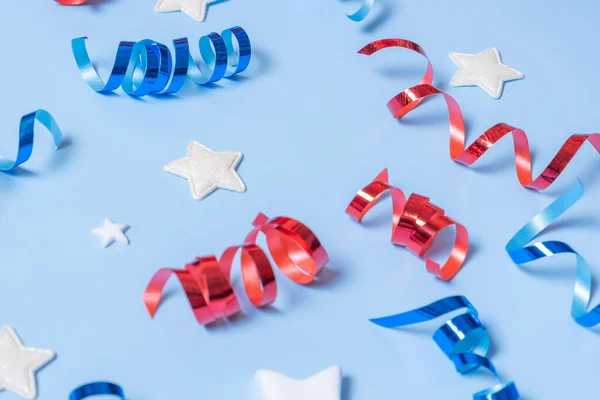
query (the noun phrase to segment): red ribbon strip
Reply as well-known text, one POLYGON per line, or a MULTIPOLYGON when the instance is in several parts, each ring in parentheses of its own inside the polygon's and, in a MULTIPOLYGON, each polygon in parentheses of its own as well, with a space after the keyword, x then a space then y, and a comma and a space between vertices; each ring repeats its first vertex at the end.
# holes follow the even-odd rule
POLYGON ((244 244, 227 248, 219 260, 214 256, 197 257, 195 261, 186 265, 184 270, 164 268, 155 273, 144 293, 143 300, 151 316, 154 317, 159 306, 164 286, 173 274, 179 279, 199 324, 209 324, 219 319, 228 317, 240 311, 240 304, 229 279, 233 261, 237 253, 241 250, 241 272, 245 290, 252 304, 257 308, 273 303, 277 295, 277 290, 274 270, 266 254, 256 243, 259 232, 265 234, 268 249, 274 261, 282 272, 294 282, 305 285, 313 281, 322 270, 330 258, 314 233, 302 223, 294 219, 286 217, 269 218, 260 212, 253 224, 255 228, 247 235, 244 244))
POLYGON ((403 192, 388 183, 388 170, 384 169, 371 183, 358 192, 346 209, 346 213, 350 215, 354 220, 360 222, 367 213, 377 202, 384 193, 389 190, 392 198, 393 212, 392 243, 407 248, 421 258, 429 250, 437 235, 441 230, 451 225, 456 225, 456 239, 449 258, 445 264, 441 266, 430 258, 426 258, 426 267, 428 272, 443 280, 449 280, 454 277, 463 265, 468 249, 468 232, 466 228, 452 219, 444 215, 444 210, 429 202, 429 198, 416 194, 411 194, 407 200, 403 192))
POLYGON ((57 2, 63 5, 71 6, 80 5, 85 3, 89 0, 54 0, 57 2))
POLYGON ((470 166, 498 141, 508 134, 512 134, 515 153, 516 172, 521 185, 530 189, 543 190, 549 187, 568 165, 583 144, 588 140, 600 154, 600 134, 574 134, 568 138, 556 155, 539 176, 534 181, 532 174, 531 155, 527 136, 524 131, 504 123, 498 123, 490 128, 465 149, 465 131, 463 118, 461 110, 456 100, 446 93, 432 86, 433 74, 432 65, 421 47, 413 42, 401 39, 383 39, 368 44, 359 51, 360 54, 371 55, 380 50, 389 47, 402 47, 422 54, 428 60, 428 67, 425 75, 419 84, 403 91, 391 99, 387 105, 394 118, 401 118, 419 105, 423 99, 433 95, 440 94, 444 97, 447 105, 450 123, 450 159, 465 165, 470 166))

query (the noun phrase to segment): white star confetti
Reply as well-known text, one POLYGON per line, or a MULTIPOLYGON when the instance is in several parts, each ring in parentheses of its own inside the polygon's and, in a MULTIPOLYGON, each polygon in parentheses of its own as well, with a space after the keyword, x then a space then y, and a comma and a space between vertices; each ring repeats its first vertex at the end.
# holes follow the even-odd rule
POLYGON ((165 171, 179 176, 188 179, 193 198, 197 200, 201 200, 218 188, 221 188, 238 192, 245 192, 246 188, 245 184, 235 170, 244 156, 239 152, 215 152, 193 140, 189 145, 187 155, 166 165, 165 171))
POLYGON ((154 11, 159 12, 170 12, 181 11, 197 21, 202 22, 206 19, 207 10, 208 4, 216 0, 159 0, 155 6, 154 11))
POLYGON ((0 330, 0 391, 5 390, 11 391, 18 395, 27 399, 33 399, 37 397, 37 387, 35 373, 44 366, 55 358, 55 354, 52 350, 38 349, 24 346, 12 327, 7 326, 0 330))
POLYGON ((497 99, 501 96, 503 89, 504 82, 523 78, 525 76, 521 72, 502 64, 499 52, 494 46, 478 54, 450 53, 450 59, 460 68, 450 82, 452 86, 471 86, 475 85, 479 87, 492 97, 497 99))
POLYGON ((103 247, 107 247, 116 241, 123 244, 128 245, 130 241, 124 233, 129 227, 127 224, 119 224, 113 223, 109 218, 105 218, 103 226, 92 229, 91 233, 96 236, 101 237, 103 241, 103 247))
POLYGON ((260 386, 262 394, 262 400, 341 400, 341 383, 342 375, 340 366, 332 366, 304 380, 297 380, 286 376, 277 372, 268 370, 259 370, 256 374, 256 379, 260 386))

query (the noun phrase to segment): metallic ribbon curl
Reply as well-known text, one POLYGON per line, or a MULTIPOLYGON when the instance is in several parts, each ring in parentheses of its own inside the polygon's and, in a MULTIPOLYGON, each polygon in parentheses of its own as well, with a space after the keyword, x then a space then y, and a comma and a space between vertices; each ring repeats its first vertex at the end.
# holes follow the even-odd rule
POLYGON ((401 39, 385 39, 370 43, 358 51, 362 54, 369 55, 388 47, 401 47, 415 51, 423 55, 428 61, 427 72, 419 84, 403 91, 391 99, 387 105, 394 118, 401 118, 419 105, 421 101, 430 96, 439 94, 443 96, 448 109, 450 128, 450 156, 453 161, 469 166, 476 162, 485 152, 506 135, 512 134, 514 146, 517 177, 522 186, 536 190, 544 190, 551 185, 568 165, 583 144, 587 141, 600 153, 600 134, 574 134, 569 137, 552 160, 537 178, 533 180, 532 171, 531 155, 527 135, 523 130, 504 123, 498 123, 487 130, 470 145, 465 150, 465 131, 463 118, 461 110, 456 100, 446 93, 432 86, 433 72, 431 64, 422 48, 414 42, 401 39))
POLYGON ((121 86, 126 93, 132 96, 141 96, 153 94, 171 94, 180 90, 188 78, 199 85, 216 82, 225 77, 230 77, 243 71, 248 67, 251 57, 251 46, 249 38, 244 29, 236 26, 223 31, 221 35, 214 32, 200 38, 199 47, 202 60, 204 64, 198 65, 191 55, 187 37, 173 40, 174 58, 166 45, 147 39, 137 42, 122 41, 119 45, 110 77, 106 83, 101 78, 92 64, 86 48, 86 37, 72 39, 72 50, 77 64, 83 78, 93 90, 100 93, 112 91, 121 86), (234 43, 234 37, 237 42, 237 47, 234 43))
POLYGON ((366 18, 371 11, 374 3, 374 0, 364 0, 363 3, 359 9, 355 12, 351 14, 346 14, 349 19, 355 22, 360 22, 366 18))
POLYGON ((85 3, 89 0, 54 0, 57 2, 63 5, 71 6, 80 5, 85 3))
POLYGON ((118 384, 107 382, 99 381, 101 382, 93 382, 85 384, 73 390, 69 396, 69 400, 80 400, 88 397, 97 396, 113 395, 118 397, 122 400, 125 400, 124 390, 118 384))
POLYGON ((407 312, 369 320, 377 325, 387 328, 396 328, 432 320, 449 313, 464 309, 465 313, 454 317, 446 321, 433 335, 433 339, 439 347, 454 364, 457 371, 462 374, 481 368, 487 369, 498 379, 499 383, 492 387, 473 394, 473 400, 518 400, 520 396, 514 382, 501 383, 500 378, 492 362, 486 357, 490 346, 490 338, 484 325, 478 318, 478 312, 465 296, 451 296, 434 302, 426 306, 407 312))
POLYGON ((0 171, 9 171, 20 165, 28 160, 32 154, 34 138, 34 125, 36 120, 40 122, 51 133, 56 149, 58 149, 62 140, 62 133, 58 125, 55 120, 49 112, 40 109, 25 115, 21 118, 19 130, 19 138, 17 156, 14 161, 0 156, 0 171))
POLYGON ((423 256, 430 248, 439 232, 448 226, 455 225, 456 229, 456 239, 448 260, 445 264, 441 266, 430 258, 426 258, 426 268, 428 272, 443 280, 449 280, 454 277, 463 265, 468 249, 468 232, 466 228, 444 214, 444 210, 429 202, 429 198, 414 193, 407 199, 401 190, 389 184, 388 175, 388 170, 384 169, 371 183, 357 193, 346 209, 346 213, 359 223, 366 214, 377 202, 387 190, 391 193, 393 209, 392 228, 392 243, 407 248, 419 257, 423 256))
POLYGON ((592 327, 600 323, 600 304, 588 311, 592 287, 592 276, 587 261, 568 244, 558 241, 549 241, 537 242, 531 245, 528 244, 578 201, 583 196, 584 190, 582 183, 578 180, 574 185, 532 219, 512 237, 506 246, 506 251, 514 263, 520 266, 539 259, 565 253, 576 255, 577 265, 577 273, 571 309, 571 316, 577 323, 585 327, 592 327))
POLYGON ((230 275, 233 261, 237 253, 241 251, 241 264, 242 280, 249 299, 255 307, 260 307, 273 303, 277 295, 277 289, 274 270, 266 254, 256 243, 259 232, 264 233, 270 254, 281 271, 289 278, 299 284, 307 284, 313 281, 328 261, 328 254, 314 233, 302 223, 294 219, 286 217, 277 217, 270 219, 260 212, 253 223, 254 229, 246 236, 244 244, 227 248, 219 260, 214 256, 197 257, 195 261, 188 264, 182 270, 166 268, 161 269, 153 276, 144 293, 143 300, 151 316, 154 317, 159 306, 163 289, 171 275, 175 275, 181 283, 198 323, 204 325, 233 315, 241 310, 238 299, 230 282, 230 275))

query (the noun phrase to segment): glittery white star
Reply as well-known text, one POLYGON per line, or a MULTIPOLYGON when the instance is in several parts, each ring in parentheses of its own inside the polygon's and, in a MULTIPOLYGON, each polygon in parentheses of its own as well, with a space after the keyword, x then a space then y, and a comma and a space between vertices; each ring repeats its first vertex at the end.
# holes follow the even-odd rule
POLYGON ((107 247, 115 241, 127 245, 130 243, 127 237, 124 233, 129 227, 127 224, 117 224, 113 223, 109 218, 105 218, 103 226, 92 229, 91 233, 102 238, 103 240, 103 247, 107 247))
POLYGON ((200 200, 207 196, 218 188, 226 189, 238 192, 244 192, 246 188, 243 181, 237 173, 236 169, 243 157, 242 153, 238 152, 215 152, 193 140, 189 145, 187 155, 166 165, 165 171, 182 177, 188 179, 192 195, 196 200, 200 200))
POLYGON ((37 387, 36 383, 35 372, 51 361, 55 357, 55 353, 50 350, 38 349, 24 346, 11 326, 6 326, 0 332, 0 391, 7 390, 11 391, 22 397, 29 399, 34 399, 37 395, 37 387))
POLYGON ((216 0, 159 0, 155 6, 154 11, 159 12, 168 12, 181 11, 197 21, 202 22, 206 19, 206 16, 208 4, 216 0))
POLYGON ((454 86, 469 86, 476 85, 483 90, 493 98, 499 98, 502 93, 504 82, 517 79, 521 79, 525 76, 520 72, 503 64, 502 64, 499 52, 494 46, 478 54, 450 53, 450 58, 459 68, 450 83, 454 86))
POLYGON ((301 380, 297 380, 276 372, 268 370, 261 370, 257 371, 256 376, 261 389, 263 400, 341 400, 341 368, 338 366, 332 366, 307 379, 301 380))

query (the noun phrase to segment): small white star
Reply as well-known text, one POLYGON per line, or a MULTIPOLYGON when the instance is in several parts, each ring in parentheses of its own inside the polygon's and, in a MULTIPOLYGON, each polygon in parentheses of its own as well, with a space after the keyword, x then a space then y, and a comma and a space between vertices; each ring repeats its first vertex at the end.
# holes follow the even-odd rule
POLYGON ((332 366, 304 380, 297 380, 276 372, 268 370, 260 370, 256 372, 256 378, 260 386, 263 400, 341 400, 341 368, 338 366, 332 366))
POLYGON ((12 327, 6 326, 0 332, 0 391, 5 390, 11 391, 18 395, 28 399, 34 399, 37 395, 37 389, 35 372, 54 359, 55 353, 50 350, 38 349, 24 346, 12 327))
POLYGON ((188 179, 191 192, 194 199, 200 200, 207 196, 218 188, 221 188, 238 192, 245 192, 246 188, 244 183, 235 170, 244 156, 239 152, 215 152, 195 141, 191 141, 189 145, 187 155, 166 165, 165 171, 179 176, 188 179))
POLYGON ((124 233, 129 227, 127 224, 117 224, 113 223, 109 218, 105 218, 103 226, 92 229, 91 233, 96 236, 102 237, 103 241, 103 247, 107 247, 116 241, 123 244, 128 245, 130 241, 124 233))
POLYGON ((159 12, 168 12, 181 11, 197 21, 202 22, 206 19, 206 16, 208 4, 216 0, 159 0, 155 6, 154 11, 159 12))
POLYGON ((502 64, 499 52, 494 46, 478 54, 450 53, 450 59, 460 68, 450 82, 452 86, 471 86, 476 85, 486 92, 487 94, 496 99, 500 97, 502 93, 504 82, 517 79, 521 79, 525 76, 520 72, 503 64, 502 64))

